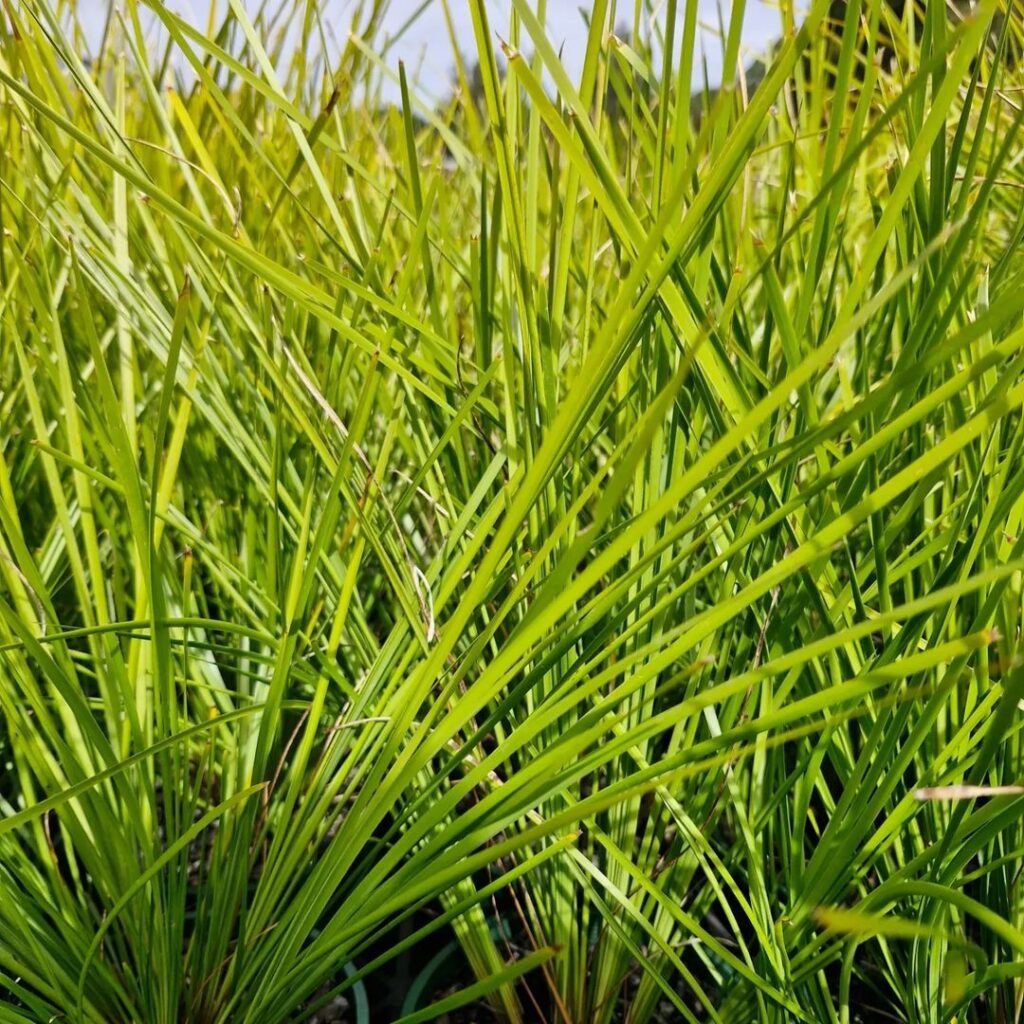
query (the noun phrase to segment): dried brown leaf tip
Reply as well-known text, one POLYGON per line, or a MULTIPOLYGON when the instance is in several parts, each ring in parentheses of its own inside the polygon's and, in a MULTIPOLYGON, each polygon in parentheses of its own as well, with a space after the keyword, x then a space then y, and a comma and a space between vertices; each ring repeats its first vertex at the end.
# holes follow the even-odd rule
POLYGON ((1001 796, 1013 796, 1024 795, 1024 786, 1012 785, 995 786, 967 785, 954 785, 920 788, 915 791, 915 798, 920 801, 948 801, 1001 796))

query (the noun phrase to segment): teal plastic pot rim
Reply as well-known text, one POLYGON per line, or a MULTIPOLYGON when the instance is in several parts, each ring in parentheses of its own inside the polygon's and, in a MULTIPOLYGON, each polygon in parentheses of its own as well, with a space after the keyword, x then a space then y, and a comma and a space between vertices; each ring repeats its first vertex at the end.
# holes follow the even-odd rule
MULTIPOLYGON (((356 1024, 370 1024, 370 1010, 368 996, 363 982, 361 978, 353 984, 349 990, 355 1014, 356 1024)), ((350 977, 356 973, 357 968, 350 962, 345 964, 344 969, 346 976, 350 977)))
MULTIPOLYGON (((451 941, 432 957, 414 978, 406 994, 401 1011, 403 1016, 424 1008, 425 1004, 420 1001, 429 996, 428 986, 437 982, 444 966, 453 958, 463 953, 457 938, 451 941)), ((511 934, 505 920, 491 922, 490 933, 495 940, 511 934)))

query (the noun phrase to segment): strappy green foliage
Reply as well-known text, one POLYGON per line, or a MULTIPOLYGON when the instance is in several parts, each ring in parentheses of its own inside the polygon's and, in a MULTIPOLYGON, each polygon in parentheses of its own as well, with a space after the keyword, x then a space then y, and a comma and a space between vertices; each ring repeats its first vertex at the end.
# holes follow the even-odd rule
POLYGON ((641 1, 594 0, 580 75, 570 76, 544 30, 544 0, 514 0, 511 24, 492 25, 484 0, 466 0, 475 32, 440 110, 389 56, 380 2, 363 5, 348 36, 312 2, 217 6, 203 28, 148 0, 115 7, 91 55, 73 4, 8 0, 0 27, 0 1022, 284 1024, 454 927, 477 981, 411 1021, 482 999, 509 1022, 1016 1021, 1024 991, 1021 627, 1024 559, 1023 15, 1015 0, 980 0, 967 18, 933 0, 897 16, 879 0, 782 8, 783 37, 755 88, 740 50, 741 1, 721 31, 727 89, 690 92, 700 62, 696 2, 668 0, 652 24, 641 1))

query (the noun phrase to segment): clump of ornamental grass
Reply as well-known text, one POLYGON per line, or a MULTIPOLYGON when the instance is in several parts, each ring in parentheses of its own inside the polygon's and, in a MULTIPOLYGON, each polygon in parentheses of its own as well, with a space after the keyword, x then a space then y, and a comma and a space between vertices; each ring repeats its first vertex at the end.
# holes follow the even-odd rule
POLYGON ((301 1022, 455 935, 466 957, 458 985, 373 1019, 431 1020, 469 1003, 510 1022, 1012 1020, 1023 998, 1021 581, 1024 568, 1024 308, 1021 13, 1017 0, 981 0, 968 12, 931 0, 896 13, 881 0, 781 5, 781 41, 748 76, 739 2, 719 34, 726 88, 702 87, 697 4, 593 3, 578 74, 569 74, 544 27, 544 0, 514 0, 507 25, 474 0, 451 97, 437 101, 390 58, 381 2, 362 4, 348 33, 314 2, 214 5, 203 27, 154 2, 117 4, 97 41, 73 3, 12 0, 0 24, 0 1022, 301 1022))

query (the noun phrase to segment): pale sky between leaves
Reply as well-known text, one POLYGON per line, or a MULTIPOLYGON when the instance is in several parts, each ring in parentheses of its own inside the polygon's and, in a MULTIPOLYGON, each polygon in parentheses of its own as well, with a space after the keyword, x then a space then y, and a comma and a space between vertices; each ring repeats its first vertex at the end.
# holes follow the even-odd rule
MULTIPOLYGON (((394 68, 401 59, 410 73, 418 76, 418 86, 429 95, 444 96, 450 87, 453 57, 441 5, 439 1, 429 5, 412 27, 388 50, 388 64, 394 68)), ((547 26, 551 40, 562 49, 562 58, 568 70, 575 76, 582 62, 586 33, 582 11, 590 5, 573 0, 548 0, 547 26)), ((779 10, 763 0, 749 0, 745 10, 743 37, 745 62, 762 51, 781 34, 779 10)), ((731 3, 699 0, 708 78, 712 86, 717 85, 721 72, 721 45, 715 35, 720 18, 727 25, 731 3)), ((349 28, 355 4, 352 0, 327 0, 322 10, 336 38, 344 38, 349 28)), ((448 0, 463 52, 475 50, 468 0, 448 0)), ((385 19, 384 34, 396 32, 421 4, 421 0, 393 0, 385 19)), ((171 8, 198 26, 206 26, 211 0, 172 0, 171 8)), ((97 41, 107 12, 114 0, 78 0, 84 22, 95 29, 97 41)), ((507 30, 511 0, 488 0, 492 27, 498 36, 507 30)), ((623 0, 619 5, 624 14, 619 23, 630 23, 633 6, 632 0, 623 0)), ((703 68, 695 66, 695 86, 702 84, 703 68)), ((260 5, 259 0, 244 0, 247 8, 254 12, 260 5)), ((221 13, 227 9, 227 0, 215 0, 221 13)))

